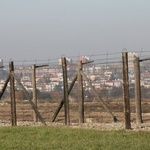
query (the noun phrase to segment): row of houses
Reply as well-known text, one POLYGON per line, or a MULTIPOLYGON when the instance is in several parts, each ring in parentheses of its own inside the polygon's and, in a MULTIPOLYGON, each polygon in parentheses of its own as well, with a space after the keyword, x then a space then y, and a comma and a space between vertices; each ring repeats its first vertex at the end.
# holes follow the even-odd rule
MULTIPOLYGON (((100 90, 105 88, 110 89, 114 88, 112 87, 122 88, 123 81, 122 78, 122 69, 120 66, 106 65, 108 66, 103 65, 99 65, 91 64, 92 65, 83 66, 83 70, 91 83, 95 88, 100 90)), ((36 69, 36 76, 37 88, 41 91, 47 91, 62 90, 63 88, 63 77, 61 65, 61 61, 59 59, 59 63, 48 67, 40 68, 36 69)), ((28 90, 32 90, 32 70, 31 66, 16 66, 15 68, 15 72, 18 76, 23 84, 28 90)), ((72 81, 73 76, 77 70, 77 65, 73 63, 71 59, 67 59, 68 63, 68 68, 67 66, 68 74, 68 83, 70 84, 72 81)), ((144 71, 142 72, 141 73, 141 86, 142 86, 146 88, 150 88, 150 71, 144 71)), ((134 72, 132 70, 129 74, 129 82, 134 85, 135 81, 134 76, 134 72)), ((87 80, 83 80, 83 85, 85 90, 89 90, 90 91, 91 89, 86 81, 87 80)), ((5 82, 5 79, 0 79, 0 89, 2 88, 5 82)), ((83 57, 80 59, 84 61, 84 64, 86 61, 90 61, 90 59, 86 57, 83 57)), ((19 88, 18 85, 17 88, 19 88)))

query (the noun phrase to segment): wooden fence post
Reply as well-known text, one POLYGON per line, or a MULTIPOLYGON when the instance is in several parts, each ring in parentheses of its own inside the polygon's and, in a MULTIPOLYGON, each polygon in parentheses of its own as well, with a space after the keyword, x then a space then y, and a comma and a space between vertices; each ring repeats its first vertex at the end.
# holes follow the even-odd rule
MULTIPOLYGON (((33 101, 35 105, 35 106, 37 110, 37 97, 36 84, 36 68, 35 64, 33 65, 32 66, 32 79, 33 93, 33 101)), ((38 117, 34 111, 34 117, 33 115, 34 119, 34 122, 38 122, 38 117)))
POLYGON ((123 68, 123 83, 124 93, 123 97, 124 101, 124 105, 125 121, 125 128, 127 129, 131 129, 130 114, 130 103, 129 92, 129 88, 128 73, 128 54, 127 52, 123 52, 122 54, 123 68))
POLYGON ((65 117, 65 125, 70 125, 70 120, 69 107, 69 103, 68 88, 67 73, 67 69, 66 58, 62 58, 61 61, 62 59, 62 63, 63 77, 63 84, 64 90, 63 88, 64 92, 64 103, 65 117))
POLYGON ((78 84, 78 95, 79 109, 79 124, 85 123, 84 122, 84 103, 83 88, 83 78, 80 72, 81 70, 82 72, 82 61, 79 61, 78 64, 78 74, 77 78, 78 84))
MULTIPOLYGON (((38 65, 38 66, 34 64, 33 66, 32 64, 32 80, 33 94, 33 101, 35 105, 36 109, 38 109, 37 100, 37 94, 36 81, 36 68, 45 67, 49 65, 44 64, 46 65, 38 65)), ((35 111, 33 118, 34 116, 34 121, 37 122, 38 122, 38 117, 36 112, 35 111)))
POLYGON ((15 93, 15 87, 14 78, 12 74, 14 71, 14 65, 12 60, 9 64, 10 78, 10 89, 11 103, 11 116, 12 126, 17 126, 17 121, 16 112, 16 108, 15 93))
POLYGON ((140 78, 140 71, 139 58, 135 56, 134 57, 134 66, 135 80, 135 95, 136 109, 136 122, 139 128, 140 127, 141 127, 142 120, 142 116, 141 103, 141 93, 140 78))

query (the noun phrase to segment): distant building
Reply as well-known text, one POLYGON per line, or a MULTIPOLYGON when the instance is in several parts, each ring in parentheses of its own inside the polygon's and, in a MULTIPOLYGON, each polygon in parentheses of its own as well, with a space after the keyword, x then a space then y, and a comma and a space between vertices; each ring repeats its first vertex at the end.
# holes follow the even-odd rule
POLYGON ((85 56, 81 56, 80 58, 79 56, 79 60, 83 62, 81 63, 85 63, 89 61, 90 61, 89 57, 85 56))
MULTIPOLYGON (((67 57, 66 60, 67 63, 72 63, 73 62, 71 58, 67 57)), ((60 57, 59 61, 59 65, 62 65, 62 59, 60 57)))
POLYGON ((134 70, 134 61, 135 57, 138 57, 138 54, 134 52, 129 52, 128 55, 128 66, 130 71, 134 70))
POLYGON ((0 70, 3 70, 3 60, 4 59, 0 58, 0 70))

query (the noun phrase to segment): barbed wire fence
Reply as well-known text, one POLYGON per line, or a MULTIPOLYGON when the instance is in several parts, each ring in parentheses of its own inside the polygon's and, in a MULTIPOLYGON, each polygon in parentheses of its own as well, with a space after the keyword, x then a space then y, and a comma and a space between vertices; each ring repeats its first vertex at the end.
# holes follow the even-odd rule
MULTIPOLYGON (((122 99, 123 95, 123 85, 122 62, 122 52, 114 53, 108 53, 104 54, 100 54, 81 56, 67 56, 67 72, 68 84, 70 84, 76 73, 77 69, 78 60, 81 60, 82 62, 89 61, 94 61, 83 65, 83 71, 86 75, 88 77, 89 81, 96 90, 99 95, 104 101, 111 110, 117 117, 119 121, 122 121, 124 108, 122 99)), ((24 60, 14 61, 15 67, 15 74, 19 77, 21 81, 28 90, 32 96, 33 92, 32 81, 32 64, 41 65, 46 64, 49 66, 36 69, 37 96, 38 100, 38 109, 46 121, 51 121, 51 119, 63 97, 63 76, 62 72, 61 59, 57 58, 52 59, 42 60, 24 60)), ((83 79, 84 96, 85 108, 85 122, 108 122, 112 121, 109 116, 105 115, 105 110, 98 101, 92 91, 91 87, 87 83, 84 77, 83 79)), ((34 121, 33 116, 34 112, 31 107, 29 110, 30 104, 26 100, 24 93, 16 82, 15 88, 16 87, 17 112, 18 121, 34 121)), ((141 93, 143 102, 150 98, 149 87, 150 89, 150 71, 149 67, 150 61, 140 62, 141 80, 141 93)), ((77 83, 76 81, 69 95, 70 107, 70 114, 71 122, 78 122, 78 112, 77 89, 77 83)), ((8 83, 7 89, 3 96, 1 105, 7 105, 7 109, 1 109, 0 120, 6 120, 10 122, 11 118, 9 98, 10 88, 8 83), (5 118, 5 113, 7 114, 5 118)), ((135 98, 134 91, 134 68, 132 60, 129 60, 129 85, 131 102, 135 98)), ((4 67, 1 71, 0 77, 1 83, 2 87, 9 73, 9 67, 8 62, 4 62, 4 67)), ((142 59, 150 57, 150 51, 135 51, 130 53, 136 53, 142 59)), ((64 107, 61 111, 56 120, 58 122, 64 122, 64 107)), ((143 105, 143 112, 147 112, 148 106, 143 105)), ((130 106, 133 113, 135 112, 134 104, 130 106)), ((134 117, 131 117, 132 121, 134 121, 134 117)))

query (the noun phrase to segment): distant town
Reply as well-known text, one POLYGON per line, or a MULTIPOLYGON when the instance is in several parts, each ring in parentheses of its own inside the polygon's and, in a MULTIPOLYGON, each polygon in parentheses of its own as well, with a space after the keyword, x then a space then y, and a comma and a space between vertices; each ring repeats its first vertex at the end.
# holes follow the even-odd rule
MULTIPOLYGON (((122 77, 122 64, 115 64, 117 65, 109 64, 108 65, 102 64, 90 63, 86 65, 83 65, 83 70, 84 72, 87 76, 92 85, 94 86, 96 90, 102 90, 107 89, 109 93, 113 92, 113 89, 122 89, 123 80, 122 77)), ((59 59, 57 64, 51 65, 50 66, 36 69, 36 78, 37 88, 39 91, 46 92, 51 92, 57 90, 59 90, 58 91, 63 89, 63 77, 61 65, 61 59, 59 59)), ((32 85, 32 66, 23 66, 17 65, 19 66, 15 66, 15 72, 20 79, 21 83, 22 82, 26 89, 31 91, 33 90, 32 85)), ((73 62, 71 58, 65 58, 67 59, 68 81, 69 85, 72 81, 73 76, 77 70, 77 63, 73 62)), ((145 88, 150 88, 150 71, 147 69, 142 68, 141 71, 141 86, 145 88)), ((5 68, 0 68, 0 88, 1 90, 5 82, 5 80, 8 74, 8 68, 3 67, 5 68)), ((134 78, 134 74, 133 61, 130 61, 129 67, 130 67, 129 72, 129 76, 130 88, 134 87, 135 80, 134 78)), ((82 56, 78 59, 83 63, 90 62, 90 58, 85 56, 82 56)), ((86 81, 87 80, 83 80, 83 86, 85 91, 91 91, 91 87, 89 87, 86 81)), ((0 66, 3 66, 3 61, 4 60, 0 59, 0 66)), ((16 86, 16 90, 19 90, 20 88, 17 84, 16 86)), ((131 54, 130 60, 132 60, 132 56, 131 54)))

